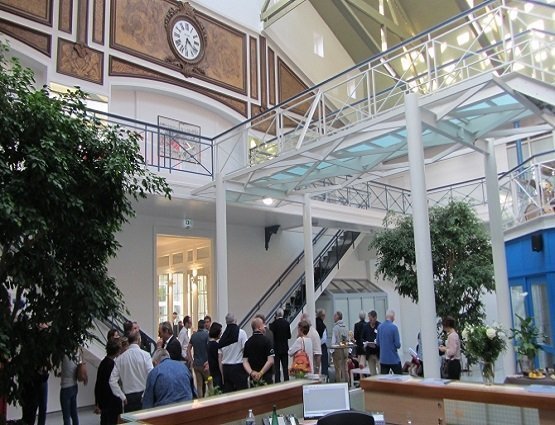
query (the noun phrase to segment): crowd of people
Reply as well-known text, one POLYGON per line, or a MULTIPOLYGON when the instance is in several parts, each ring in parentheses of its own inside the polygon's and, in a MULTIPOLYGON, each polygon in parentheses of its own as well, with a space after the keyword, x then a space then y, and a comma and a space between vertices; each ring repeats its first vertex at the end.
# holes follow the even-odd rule
MULTIPOLYGON (((306 313, 302 315, 297 326, 297 333, 290 346, 291 329, 282 309, 278 309, 271 324, 267 325, 264 315, 258 313, 251 322, 252 334, 249 338, 246 332, 238 326, 234 314, 228 313, 225 318, 225 328, 208 315, 198 321, 194 330, 191 316, 185 316, 181 322, 174 312, 172 319, 159 325, 155 352, 151 355, 149 345, 143 343, 138 322, 125 322, 122 335, 113 328, 107 334, 106 355, 99 365, 95 388, 96 413, 100 414, 100 425, 116 424, 121 413, 200 398, 213 394, 230 392, 289 380, 290 374, 314 374, 329 376, 329 353, 333 360, 336 382, 349 382, 349 367, 368 368, 369 375, 409 372, 418 375, 422 370, 422 356, 418 346, 412 360, 402 367, 398 351, 401 345, 394 310, 387 310, 384 322, 379 323, 376 311, 361 312, 352 332, 346 327, 341 310, 334 313, 330 347, 328 344, 328 332, 325 322, 326 312, 322 309, 317 310, 315 327, 306 313)), ((76 404, 78 381, 86 384, 88 379, 81 352, 72 357, 66 356, 61 366, 61 387, 60 396, 64 425, 79 424, 76 404)), ((453 317, 443 319, 443 329, 447 337, 445 343, 439 345, 439 353, 444 356, 444 378, 459 379, 461 372, 461 348, 453 317)), ((43 412, 39 418, 39 425, 44 417, 43 412)))

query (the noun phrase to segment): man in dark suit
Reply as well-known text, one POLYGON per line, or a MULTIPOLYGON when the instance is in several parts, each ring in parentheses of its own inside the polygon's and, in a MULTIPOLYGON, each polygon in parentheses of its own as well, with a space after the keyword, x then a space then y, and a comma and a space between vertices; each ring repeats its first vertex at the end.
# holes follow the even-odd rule
POLYGON ((281 367, 283 367, 284 382, 289 380, 288 367, 289 356, 288 355, 288 342, 291 337, 290 325, 288 321, 283 318, 284 312, 281 308, 276 311, 276 318, 274 322, 270 324, 270 329, 273 333, 275 359, 274 363, 275 381, 276 383, 281 382, 281 367))
POLYGON ((171 322, 167 321, 159 324, 159 335, 160 339, 157 344, 159 348, 163 348, 167 350, 172 360, 182 360, 182 352, 181 345, 177 338, 173 334, 173 327, 171 322))
POLYGON ((365 348, 363 342, 363 332, 366 326, 365 318, 367 313, 364 311, 359 311, 359 322, 355 323, 354 327, 354 331, 353 333, 356 344, 356 352, 358 359, 360 369, 364 369, 366 364, 365 359, 366 361, 366 355, 365 348))

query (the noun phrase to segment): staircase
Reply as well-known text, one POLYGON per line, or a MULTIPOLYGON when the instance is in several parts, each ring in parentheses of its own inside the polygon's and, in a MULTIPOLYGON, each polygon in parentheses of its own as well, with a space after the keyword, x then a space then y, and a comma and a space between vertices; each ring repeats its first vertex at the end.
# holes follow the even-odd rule
MULTIPOLYGON (((117 314, 109 319, 94 319, 95 335, 85 349, 85 358, 88 363, 90 363, 97 368, 100 362, 105 357, 105 348, 107 341, 107 332, 111 329, 116 329, 120 335, 124 335, 123 324, 131 320, 121 314, 117 314)), ((156 348, 156 341, 140 329, 141 341, 141 348, 152 355, 156 348)))
MULTIPOLYGON (((304 250, 286 269, 282 275, 276 280, 247 314, 239 323, 240 328, 247 327, 257 311, 266 313, 266 320, 270 322, 278 308, 283 308, 285 317, 290 323, 300 313, 306 304, 306 288, 304 271, 293 281, 280 298, 272 297, 280 287, 292 273, 295 266, 299 265, 304 256, 304 250)), ((320 294, 339 268, 340 261, 353 245, 360 233, 355 232, 338 230, 329 240, 314 259, 314 281, 315 289, 320 294)), ((322 229, 313 240, 313 247, 325 235, 328 229, 322 229)))
MULTIPOLYGON (((354 244, 360 233, 356 232, 346 231, 339 230, 314 260, 314 287, 317 296, 322 292, 335 274, 339 268, 340 261, 354 244)), ((268 317, 272 317, 280 306, 284 305, 284 318, 291 323, 302 311, 306 304, 306 290, 305 273, 303 273, 280 302, 270 312, 268 317)))

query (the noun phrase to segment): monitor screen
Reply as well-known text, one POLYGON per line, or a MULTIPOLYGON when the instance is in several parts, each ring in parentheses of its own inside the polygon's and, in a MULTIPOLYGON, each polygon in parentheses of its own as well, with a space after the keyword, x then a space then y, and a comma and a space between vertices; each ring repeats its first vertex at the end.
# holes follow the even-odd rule
POLYGON ((348 383, 332 383, 330 384, 325 384, 303 385, 303 407, 305 419, 319 418, 329 413, 342 410, 350 410, 348 383))

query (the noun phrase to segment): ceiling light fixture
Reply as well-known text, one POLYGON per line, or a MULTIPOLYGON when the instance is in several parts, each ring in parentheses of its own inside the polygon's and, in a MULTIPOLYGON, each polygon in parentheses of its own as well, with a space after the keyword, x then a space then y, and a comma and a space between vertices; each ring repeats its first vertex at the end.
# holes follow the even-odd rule
POLYGON ((267 206, 271 206, 274 202, 274 200, 270 197, 266 197, 261 201, 267 206))

